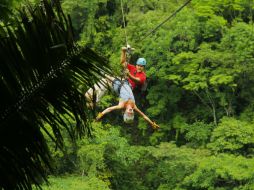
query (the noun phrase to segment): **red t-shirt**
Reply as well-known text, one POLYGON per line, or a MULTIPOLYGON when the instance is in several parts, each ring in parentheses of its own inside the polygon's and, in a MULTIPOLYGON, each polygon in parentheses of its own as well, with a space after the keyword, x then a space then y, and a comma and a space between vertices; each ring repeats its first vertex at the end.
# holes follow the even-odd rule
POLYGON ((137 72, 137 70, 135 66, 131 64, 128 64, 127 67, 131 75, 140 79, 140 82, 139 83, 135 83, 132 79, 128 78, 129 83, 131 84, 132 88, 133 89, 138 86, 142 86, 144 83, 146 79, 146 74, 143 72, 137 72))

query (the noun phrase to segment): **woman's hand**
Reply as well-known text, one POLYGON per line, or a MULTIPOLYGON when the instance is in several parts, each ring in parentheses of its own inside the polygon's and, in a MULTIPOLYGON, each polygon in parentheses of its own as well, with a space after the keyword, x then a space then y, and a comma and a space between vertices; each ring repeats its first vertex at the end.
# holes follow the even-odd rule
POLYGON ((158 126, 155 122, 151 122, 153 123, 151 124, 153 129, 159 129, 160 128, 159 125, 158 126))
POLYGON ((104 114, 101 112, 100 111, 96 118, 96 121, 98 121, 102 118, 104 114))

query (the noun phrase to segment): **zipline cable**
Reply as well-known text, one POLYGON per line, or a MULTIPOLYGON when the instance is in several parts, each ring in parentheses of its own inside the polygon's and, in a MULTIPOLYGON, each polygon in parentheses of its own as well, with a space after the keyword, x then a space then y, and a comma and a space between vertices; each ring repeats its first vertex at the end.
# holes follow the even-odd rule
POLYGON ((121 81, 122 79, 126 79, 128 78, 126 72, 125 72, 127 68, 127 62, 129 62, 130 56, 129 58, 132 49, 131 48, 129 44, 128 43, 127 31, 126 26, 125 17, 123 5, 123 0, 121 0, 121 4, 122 18, 125 35, 126 45, 127 48, 125 56, 126 62, 124 67, 123 68, 122 72, 121 81))
POLYGON ((123 1, 121 0, 121 7, 122 15, 123 25, 125 33, 126 42, 126 46, 128 46, 128 43, 127 32, 125 20, 125 18, 123 6, 123 1))
POLYGON ((160 27, 174 16, 179 12, 192 1, 190 0, 189 0, 185 3, 172 14, 157 26, 153 29, 145 34, 143 37, 143 38, 140 39, 139 42, 143 41, 143 40, 153 33, 160 27))

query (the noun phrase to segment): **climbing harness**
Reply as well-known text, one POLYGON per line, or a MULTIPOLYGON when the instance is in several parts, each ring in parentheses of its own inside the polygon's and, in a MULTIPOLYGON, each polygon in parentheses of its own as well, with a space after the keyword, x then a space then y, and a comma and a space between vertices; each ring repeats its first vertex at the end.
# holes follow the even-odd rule
POLYGON ((115 78, 112 82, 112 86, 113 86, 115 82, 116 84, 117 80, 120 84, 119 84, 117 89, 116 90, 116 91, 119 96, 121 88, 123 87, 124 89, 123 85, 126 84, 130 86, 131 88, 131 86, 128 81, 127 79, 123 80, 119 79, 120 78, 115 78))

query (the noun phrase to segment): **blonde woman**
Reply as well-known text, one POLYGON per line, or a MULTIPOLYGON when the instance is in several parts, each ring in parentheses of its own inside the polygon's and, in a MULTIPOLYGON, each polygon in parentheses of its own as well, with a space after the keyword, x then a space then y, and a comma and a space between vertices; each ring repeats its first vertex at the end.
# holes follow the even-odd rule
MULTIPOLYGON (((104 111, 100 112, 96 118, 96 120, 100 120, 104 115, 115 110, 124 110, 123 118, 124 122, 129 123, 133 122, 134 118, 134 113, 136 112, 142 117, 150 124, 153 129, 157 129, 160 127, 148 117, 137 107, 135 103, 135 99, 130 85, 128 81, 126 80, 121 81, 121 80, 111 77, 107 76, 107 78, 102 80, 95 88, 91 89, 86 93, 86 97, 91 97, 94 92, 97 96, 97 93, 102 94, 102 92, 106 93, 105 92, 106 87, 112 87, 114 91, 118 96, 119 97, 119 101, 118 105, 112 106, 105 109, 104 111)), ((98 99, 95 101, 97 102, 100 100, 98 99)))

